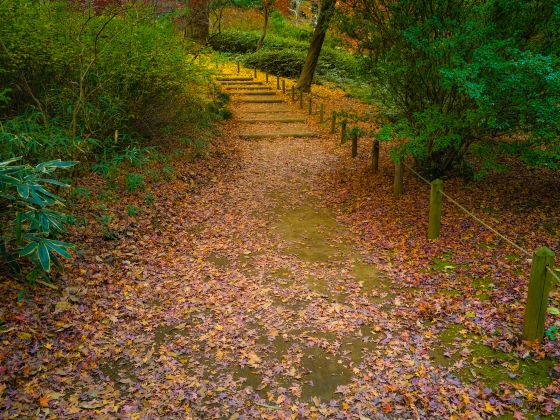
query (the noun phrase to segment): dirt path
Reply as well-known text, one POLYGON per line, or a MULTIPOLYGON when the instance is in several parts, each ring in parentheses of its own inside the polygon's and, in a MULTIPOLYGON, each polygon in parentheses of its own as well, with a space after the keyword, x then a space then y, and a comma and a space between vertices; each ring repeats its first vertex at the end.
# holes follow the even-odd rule
MULTIPOLYGON (((32 415, 133 416, 137 418, 323 418, 434 417, 491 415, 513 410, 495 398, 492 390, 512 373, 500 365, 514 363, 483 345, 458 323, 449 326, 430 320, 432 309, 419 306, 424 296, 415 288, 397 284, 377 269, 378 251, 364 247, 358 239, 361 231, 343 225, 344 207, 335 203, 344 182, 332 183, 333 178, 342 176, 352 183, 352 163, 342 163, 338 140, 273 89, 250 80, 222 80, 224 89, 232 94, 233 119, 223 130, 233 136, 228 140, 237 150, 238 162, 195 194, 184 193, 181 182, 172 183, 162 207, 157 229, 141 229, 136 241, 122 240, 114 250, 99 249, 99 254, 78 263, 70 274, 78 287, 65 289, 64 306, 42 315, 57 330, 19 360, 24 379, 8 390, 8 413, 32 415), (463 363, 465 358, 474 362, 467 368, 463 363), (350 168, 341 174, 341 165, 350 168)), ((516 374, 530 384, 547 385, 546 369, 516 359, 516 374)), ((506 400, 516 401, 514 391, 504 391, 506 400)))
POLYGON ((245 414, 250 417, 323 416, 352 412, 372 415, 377 412, 409 411, 406 401, 393 389, 395 376, 417 369, 423 359, 402 346, 397 336, 403 324, 389 310, 396 295, 390 281, 378 271, 368 255, 357 249, 350 232, 341 225, 328 205, 324 180, 332 169, 337 157, 333 154, 334 138, 284 102, 262 102, 262 96, 234 94, 232 105, 236 115, 230 129, 240 132, 240 168, 210 187, 184 210, 190 217, 165 240, 176 245, 175 254, 143 268, 144 292, 135 296, 143 316, 112 331, 112 339, 138 350, 135 357, 112 355, 102 369, 129 398, 130 410, 135 411, 144 397, 156 403, 153 408, 145 408, 147 414, 182 412, 220 418, 245 414), (389 366, 388 353, 400 354, 402 366, 389 366), (242 122, 256 116, 260 119, 274 119, 281 114, 287 121, 242 122), (400 410, 393 406, 395 397, 402 406, 400 410), (306 137, 286 137, 289 133, 306 137))

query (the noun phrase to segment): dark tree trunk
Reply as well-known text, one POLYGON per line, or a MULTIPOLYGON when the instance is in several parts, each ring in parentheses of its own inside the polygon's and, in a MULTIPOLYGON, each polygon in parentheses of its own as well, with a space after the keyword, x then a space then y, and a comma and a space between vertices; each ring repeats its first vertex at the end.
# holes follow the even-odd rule
POLYGON ((270 3, 269 0, 264 0, 263 3, 264 12, 264 16, 263 29, 260 37, 257 43, 256 50, 258 51, 263 46, 267 31, 269 16, 270 3))
POLYGON ((311 42, 308 50, 306 59, 296 87, 300 90, 309 91, 311 86, 311 85, 322 47, 330 21, 335 9, 336 0, 322 0, 321 3, 317 24, 315 28, 311 42))
POLYGON ((188 29, 189 37, 201 43, 205 43, 209 35, 209 0, 189 0, 189 7, 190 11, 188 29))

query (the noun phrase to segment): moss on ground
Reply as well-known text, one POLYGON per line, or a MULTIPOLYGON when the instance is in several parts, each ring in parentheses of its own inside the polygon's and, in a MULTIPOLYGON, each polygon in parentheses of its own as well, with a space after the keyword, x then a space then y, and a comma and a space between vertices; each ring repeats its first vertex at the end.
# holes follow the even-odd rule
POLYGON ((549 359, 536 360, 520 358, 513 354, 495 350, 482 343, 481 337, 466 331, 461 324, 452 324, 439 335, 442 346, 430 352, 432 358, 439 364, 454 370, 457 376, 464 381, 471 381, 479 379, 487 386, 496 389, 501 382, 516 383, 521 384, 529 388, 537 386, 546 386, 551 383, 549 372, 555 362, 549 359), (466 360, 466 365, 459 368, 455 368, 461 360, 466 360))

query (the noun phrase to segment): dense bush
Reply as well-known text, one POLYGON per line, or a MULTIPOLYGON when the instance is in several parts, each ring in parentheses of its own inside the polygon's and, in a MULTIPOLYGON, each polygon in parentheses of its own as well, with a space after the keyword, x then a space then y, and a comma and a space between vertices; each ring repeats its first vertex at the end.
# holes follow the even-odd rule
POLYGON ((382 86, 380 102, 392 107, 394 118, 380 133, 380 138, 396 142, 395 152, 397 156, 412 154, 423 171, 430 176, 437 177, 461 166, 472 144, 485 143, 494 155, 504 144, 495 139, 507 137, 518 139, 507 147, 528 162, 560 167, 560 147, 558 141, 560 133, 560 66, 559 53, 560 1, 486 0, 471 4, 460 1, 436 0, 425 2, 402 0, 390 2, 388 9, 364 0, 348 1, 354 13, 340 14, 341 28, 354 38, 369 60, 370 86, 382 86))
POLYGON ((297 77, 301 71, 305 58, 305 52, 300 50, 280 49, 282 50, 272 50, 264 48, 255 53, 249 54, 244 57, 244 62, 245 66, 252 68, 256 67, 264 71, 274 74, 286 77, 297 77))
POLYGON ((22 156, 36 160, 59 148, 64 158, 80 158, 93 148, 98 147, 117 130, 122 133, 133 132, 146 136, 155 134, 145 128, 169 123, 169 115, 188 114, 194 122, 204 113, 206 108, 198 93, 204 72, 201 67, 193 64, 181 39, 175 36, 170 20, 153 21, 153 16, 141 8, 115 10, 113 14, 90 16, 86 13, 69 10, 67 4, 54 2, 38 3, 18 0, 0 4, 0 40, 0 86, 7 91, 7 100, 0 110, 4 115, 2 135, 6 142, 11 136, 15 144, 2 149, 3 157, 22 156))
POLYGON ((218 51, 236 53, 245 53, 254 52, 260 35, 256 32, 244 31, 233 31, 224 31, 209 38, 209 43, 215 51, 218 51))
MULTIPOLYGON (((310 43, 291 38, 286 38, 275 35, 270 35, 266 38, 263 48, 255 53, 259 32, 225 31, 210 40, 212 47, 218 51, 243 54, 243 61, 246 66, 258 68, 265 71, 287 77, 297 77, 301 71, 306 55, 310 43)), ((349 79, 355 79, 360 73, 360 61, 346 52, 325 46, 322 48, 321 56, 316 71, 317 75, 328 81, 339 82, 349 79)))
POLYGON ((121 162, 139 162, 146 150, 174 132, 207 128, 223 111, 205 99, 207 70, 195 62, 190 52, 190 44, 176 34, 170 16, 154 19, 152 10, 140 4, 108 7, 96 13, 73 6, 68 2, 32 2, 25 0, 0 2, 0 135, 0 160, 4 178, 0 182, 0 221, 2 225, 0 244, 3 257, 12 260, 14 255, 28 256, 47 272, 51 261, 56 261, 53 252, 66 256, 61 242, 49 242, 54 234, 61 235, 62 217, 51 209, 63 200, 59 197, 51 196, 44 183, 60 188, 58 181, 40 178, 63 165, 58 159, 86 161, 99 160, 94 165, 80 165, 84 168, 93 167, 103 173, 114 172, 113 167, 121 162), (37 201, 33 188, 55 201, 37 201), (33 187, 24 184, 34 181, 33 187))
MULTIPOLYGON (((244 64, 249 67, 256 67, 271 73, 287 77, 298 77, 305 61, 307 50, 303 49, 290 48, 274 49, 266 47, 254 53, 248 54, 244 56, 244 64)), ((327 48, 323 48, 316 70, 316 75, 323 80, 334 82, 341 82, 348 79, 354 79, 358 77, 361 64, 358 60, 346 54, 327 48)))

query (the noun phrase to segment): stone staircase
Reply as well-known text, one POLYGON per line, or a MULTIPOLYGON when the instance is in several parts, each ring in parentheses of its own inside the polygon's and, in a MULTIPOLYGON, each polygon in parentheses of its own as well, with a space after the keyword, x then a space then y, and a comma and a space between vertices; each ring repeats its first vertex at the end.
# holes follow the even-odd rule
POLYGON ((283 95, 276 93, 281 91, 275 90, 264 82, 248 77, 222 74, 214 79, 220 85, 222 90, 230 95, 233 106, 235 118, 243 125, 241 136, 247 139, 257 139, 281 137, 304 138, 318 136, 316 132, 309 130, 306 119, 289 107, 283 95))

